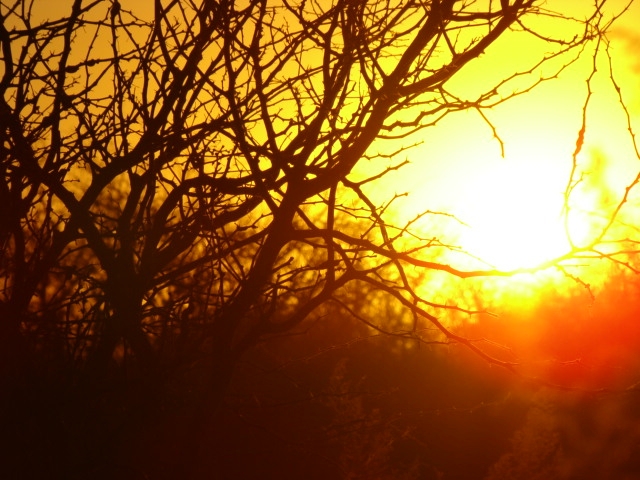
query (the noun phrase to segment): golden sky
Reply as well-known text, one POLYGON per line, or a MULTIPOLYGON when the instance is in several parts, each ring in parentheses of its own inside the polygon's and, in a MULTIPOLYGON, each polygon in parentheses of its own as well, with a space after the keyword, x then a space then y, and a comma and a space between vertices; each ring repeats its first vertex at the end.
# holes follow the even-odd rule
MULTIPOLYGON (((460 245, 501 268, 531 266, 565 252, 569 246, 561 214, 584 103, 587 92, 587 80, 592 68, 592 59, 588 50, 583 57, 557 78, 541 85, 531 92, 484 112, 494 125, 504 144, 505 156, 501 157, 501 149, 490 128, 476 111, 453 114, 436 126, 421 133, 422 145, 406 155, 411 165, 395 174, 388 187, 396 192, 409 191, 410 195, 399 205, 398 213, 407 219, 426 209, 448 211, 470 226, 460 228, 460 245)), ((598 71, 592 82, 593 95, 589 106, 584 148, 579 157, 578 173, 585 177, 573 197, 575 213, 570 229, 572 241, 580 244, 592 239, 591 214, 580 216, 578 210, 601 210, 603 195, 611 206, 619 200, 625 188, 639 172, 640 165, 627 130, 626 118, 609 75, 607 59, 603 44, 598 59, 598 71)), ((614 26, 608 35, 614 68, 614 75, 636 127, 640 129, 640 62, 637 27, 640 22, 640 5, 636 3, 614 26)), ((477 95, 479 78, 502 78, 519 69, 525 69, 545 45, 518 34, 509 33, 479 61, 449 83, 448 87, 472 99, 477 95)), ((575 6, 592 3, 550 0, 547 7, 581 17, 575 6)), ((624 8, 625 1, 608 2, 607 12, 617 12, 624 8)))
MULTIPOLYGON (((504 142, 504 157, 491 129, 476 111, 452 114, 410 141, 422 141, 421 145, 405 153, 410 165, 389 176, 383 186, 376 185, 375 190, 387 198, 395 193, 410 192, 409 196, 398 203, 395 210, 401 224, 423 210, 442 211, 454 214, 469 227, 452 224, 451 238, 464 248, 502 268, 530 266, 565 252, 569 244, 562 219, 564 194, 568 181, 587 88, 586 80, 593 66, 588 50, 583 57, 555 79, 541 84, 533 91, 484 112, 504 142)), ((626 185, 637 175, 640 164, 629 138, 624 111, 620 105, 608 73, 607 57, 601 44, 597 74, 592 81, 593 95, 588 112, 588 127, 577 173, 585 178, 572 198, 574 210, 592 211, 616 204, 626 185)), ((551 47, 527 34, 507 33, 484 55, 449 82, 446 87, 461 97, 471 100, 492 83, 517 71, 529 68, 533 60, 551 47)), ((638 54, 640 14, 640 4, 636 1, 611 30, 608 36, 617 80, 635 124, 640 114, 640 58, 638 54)), ((592 1, 549 0, 543 3, 547 8, 581 18, 593 9, 592 1)), ((586 242, 593 236, 592 214, 575 214, 570 225, 571 239, 578 244, 586 242)), ((37 2, 37 15, 55 17, 64 13, 71 2, 37 2)), ((532 25, 556 36, 563 36, 564 23, 532 25)), ((605 9, 608 16, 621 11, 627 0, 609 0, 605 9)), ((141 6, 132 0, 122 0, 123 8, 139 10, 141 6)))

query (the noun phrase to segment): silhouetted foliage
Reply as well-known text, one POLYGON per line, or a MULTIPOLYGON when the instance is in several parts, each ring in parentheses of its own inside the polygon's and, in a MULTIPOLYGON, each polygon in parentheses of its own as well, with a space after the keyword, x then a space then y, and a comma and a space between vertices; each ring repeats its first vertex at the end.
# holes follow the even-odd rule
MULTIPOLYGON (((443 251, 455 249, 443 239, 421 237, 410 224, 397 226, 384 216, 388 205, 372 195, 376 180, 402 165, 394 155, 408 148, 410 136, 456 111, 489 108, 519 93, 503 93, 525 73, 497 81, 473 101, 459 99, 447 90, 447 83, 512 27, 525 28, 528 17, 553 15, 535 0, 464 2, 451 0, 323 1, 209 0, 180 2, 156 0, 152 8, 122 1, 60 2, 48 14, 43 2, 15 0, 0 2, 0 37, 3 71, 0 83, 0 243, 0 364, 4 395, 0 408, 7 416, 9 476, 29 478, 48 470, 52 478, 144 478, 144 471, 111 460, 123 457, 123 437, 153 443, 154 428, 166 427, 165 440, 175 433, 176 443, 162 447, 183 459, 157 476, 206 475, 207 439, 221 422, 218 416, 239 360, 260 342, 325 321, 323 316, 354 317, 367 327, 357 335, 386 334, 414 344, 462 343, 494 364, 513 369, 514 364, 485 355, 477 344, 453 332, 438 316, 452 310, 473 313, 466 307, 430 299, 416 287, 429 274, 466 278, 505 274, 491 269, 467 271, 441 260, 443 251)), ((588 42, 600 39, 608 25, 601 4, 565 38, 547 38, 555 58, 576 52, 588 42)), ((390 454, 385 430, 369 439, 382 456, 390 454)), ((344 462, 364 460, 355 446, 341 456, 344 462)), ((576 248, 572 255, 591 251, 592 246, 576 248)))

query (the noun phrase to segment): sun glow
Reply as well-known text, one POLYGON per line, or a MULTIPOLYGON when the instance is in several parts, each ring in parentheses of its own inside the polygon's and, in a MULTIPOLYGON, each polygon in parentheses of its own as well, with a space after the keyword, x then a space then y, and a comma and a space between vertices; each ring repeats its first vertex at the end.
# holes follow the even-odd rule
POLYGON ((490 265, 503 270, 534 267, 565 254, 571 247, 566 235, 562 214, 564 197, 562 187, 558 180, 560 167, 543 167, 520 161, 501 160, 483 171, 482 175, 474 177, 461 203, 459 218, 467 224, 460 237, 461 247, 490 265))

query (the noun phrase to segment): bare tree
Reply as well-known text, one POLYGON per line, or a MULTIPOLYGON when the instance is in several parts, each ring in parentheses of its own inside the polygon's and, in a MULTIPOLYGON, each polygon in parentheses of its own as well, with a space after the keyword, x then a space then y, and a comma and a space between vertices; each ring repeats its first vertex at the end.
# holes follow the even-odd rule
MULTIPOLYGON (((237 360, 262 337, 293 329, 329 301, 349 307, 348 286, 358 284, 383 294, 407 310, 413 320, 394 334, 421 342, 420 329, 435 325, 445 342, 461 342, 491 362, 513 369, 512 364, 487 356, 474 343, 453 333, 438 317, 437 311, 463 307, 441 304, 419 295, 406 269, 410 266, 459 278, 509 274, 490 269, 467 271, 437 260, 449 247, 444 239, 422 238, 411 232, 412 224, 396 226, 385 215, 387 206, 368 193, 377 180, 403 164, 394 157, 412 144, 411 136, 455 111, 490 108, 545 81, 540 77, 521 90, 505 96, 510 85, 548 61, 562 59, 553 77, 575 59, 589 42, 600 42, 611 20, 603 14, 604 1, 595 1, 591 16, 584 20, 564 19, 574 27, 569 38, 544 37, 552 53, 531 62, 531 70, 500 80, 472 101, 456 98, 446 84, 511 28, 541 36, 526 25, 533 17, 562 17, 534 0, 491 1, 419 0, 359 1, 156 1, 151 10, 113 2, 73 0, 58 18, 40 18, 40 1, 1 2, 0 36, 3 69, 0 106, 1 141, 0 232, 3 253, 0 265, 0 350, 7 379, 19 378, 43 351, 69 369, 73 381, 100 383, 108 374, 132 363, 149 378, 161 377, 168 364, 206 364, 207 404, 215 406, 222 402, 237 360), (370 174, 353 176, 354 168, 368 161, 370 174)), ((372 327, 391 334, 384 322, 353 311, 372 327)))

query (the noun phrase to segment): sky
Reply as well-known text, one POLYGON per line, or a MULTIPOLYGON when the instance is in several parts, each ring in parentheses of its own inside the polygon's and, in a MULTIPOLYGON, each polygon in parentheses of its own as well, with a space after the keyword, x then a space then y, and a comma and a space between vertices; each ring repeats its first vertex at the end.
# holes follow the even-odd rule
MULTIPOLYGON (((571 241, 578 244, 588 243, 593 236, 592 215, 581 215, 577 212, 601 209, 603 194, 613 205, 638 171, 640 162, 629 141, 625 116, 609 77, 606 56, 601 53, 598 58, 598 71, 592 83, 593 94, 588 112, 587 130, 577 172, 584 180, 573 196, 574 215, 567 236, 562 216, 564 196, 572 165, 572 157, 581 123, 582 108, 587 92, 586 79, 593 68, 588 50, 582 58, 553 80, 545 82, 529 93, 484 112, 503 143, 504 153, 490 126, 475 110, 453 114, 410 140, 421 144, 405 153, 410 165, 390 175, 383 184, 374 186, 382 201, 397 193, 410 193, 395 204, 394 214, 400 224, 426 210, 448 212, 465 224, 450 223, 450 238, 463 248, 503 269, 535 265, 567 251, 571 241)), ((529 67, 533 58, 548 50, 549 45, 528 35, 508 32, 482 56, 449 81, 446 87, 461 97, 472 100, 493 82, 529 67)), ((637 25, 640 21, 640 4, 636 1, 611 29, 609 35, 615 76, 636 125, 640 112, 640 61, 636 53, 637 25)), ((549 0, 543 4, 550 9, 581 18, 593 9, 592 1, 549 0)), ((36 14, 52 18, 60 15, 70 2, 36 2, 36 14)), ((557 36, 563 36, 564 23, 555 22, 543 25, 527 24, 557 36)), ((604 16, 623 11, 627 0, 608 0, 604 16)), ((139 9, 141 5, 122 0, 123 8, 139 9)), ((433 225, 428 218, 423 228, 428 231, 433 225)))
MULTIPOLYGON (((459 229, 461 246, 502 268, 529 267, 567 251, 569 245, 562 218, 564 195, 572 165, 572 157, 582 120, 582 109, 587 93, 587 80, 592 68, 591 56, 586 51, 584 57, 554 79, 539 86, 531 92, 485 112, 504 143, 504 157, 491 129, 478 113, 473 111, 453 114, 442 122, 420 134, 422 145, 406 155, 411 165, 395 174, 387 188, 396 192, 409 191, 409 196, 398 204, 397 213, 408 220, 423 210, 441 210, 454 214, 468 226, 459 229)), ((593 231, 578 211, 600 209, 603 195, 613 194, 608 201, 615 203, 638 172, 640 164, 627 131, 626 117, 609 76, 607 57, 601 52, 598 57, 598 70, 591 83, 593 93, 590 101, 584 147, 578 158, 578 173, 585 177, 573 198, 575 213, 570 229, 572 241, 580 245, 592 239, 593 231)), ((636 3, 612 28, 608 36, 614 69, 614 75, 637 129, 640 110, 640 66, 633 37, 640 21, 640 6, 636 3)), ((509 32, 487 52, 485 58, 457 77, 448 86, 464 95, 470 83, 473 99, 478 78, 485 76, 497 78, 529 64, 533 55, 546 45, 509 32)), ((578 2, 548 1, 548 7, 574 14, 578 2)), ((607 12, 620 11, 626 3, 615 1, 609 4, 607 12)))

